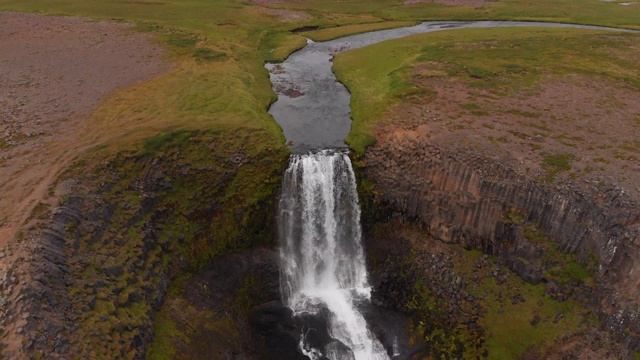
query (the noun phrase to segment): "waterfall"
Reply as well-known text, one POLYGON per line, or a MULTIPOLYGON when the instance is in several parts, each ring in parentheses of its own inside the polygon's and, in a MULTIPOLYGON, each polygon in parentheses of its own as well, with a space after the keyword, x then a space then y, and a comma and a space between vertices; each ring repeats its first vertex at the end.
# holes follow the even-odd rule
POLYGON ((334 360, 380 360, 389 358, 382 345, 369 330, 364 318, 357 308, 358 303, 369 301, 370 293, 361 239, 360 214, 354 174, 349 157, 338 151, 324 150, 313 154, 293 155, 284 176, 279 218, 281 270, 281 291, 284 302, 297 314, 317 314, 324 309, 328 315, 329 335, 346 346, 337 346, 334 342, 321 349, 305 349, 304 338, 300 342, 301 351, 312 359, 328 358, 334 360))

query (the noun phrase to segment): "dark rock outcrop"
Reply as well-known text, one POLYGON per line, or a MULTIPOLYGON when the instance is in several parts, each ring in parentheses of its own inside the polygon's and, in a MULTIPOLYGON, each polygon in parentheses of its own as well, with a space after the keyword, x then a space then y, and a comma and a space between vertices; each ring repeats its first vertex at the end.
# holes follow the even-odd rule
POLYGON ((533 223, 553 239, 562 251, 576 254, 583 263, 593 255, 598 261, 597 288, 592 291, 592 306, 597 310, 608 327, 618 334, 631 349, 640 349, 640 332, 638 327, 640 310, 640 206, 621 189, 615 186, 588 191, 570 184, 552 185, 541 184, 501 163, 467 151, 444 149, 424 139, 395 137, 391 140, 380 139, 376 145, 368 148, 363 160, 367 178, 375 182, 377 197, 401 213, 405 218, 417 221, 435 238, 448 243, 457 243, 469 248, 478 248, 489 254, 497 255, 513 270, 526 280, 534 283, 545 281, 540 260, 545 249, 523 236, 523 223, 533 223))
POLYGON ((2 354, 10 358, 37 357, 45 355, 49 358, 143 358, 154 336, 153 315, 162 306, 171 278, 201 268, 210 258, 233 251, 274 244, 273 201, 279 188, 285 153, 273 150, 238 149, 224 145, 227 140, 234 145, 246 143, 259 134, 245 134, 246 140, 237 142, 229 135, 178 132, 160 140, 157 148, 138 156, 119 155, 107 162, 89 166, 77 165, 64 177, 69 191, 61 205, 28 234, 28 245, 33 249, 21 276, 19 285, 6 290, 12 293, 12 302, 7 304, 5 313, 19 314, 20 320, 4 314, 5 321, 20 325, 19 333, 25 337, 20 354, 2 354), (212 155, 212 147, 221 148, 212 155))
MULTIPOLYGON (((239 359, 248 360, 265 358, 268 353, 255 341, 257 336, 251 336, 252 330, 250 321, 253 310, 267 304, 274 304, 277 319, 280 312, 287 313, 287 309, 279 304, 279 284, 278 251, 261 247, 218 256, 210 261, 204 268, 191 276, 189 280, 174 285, 157 317, 173 324, 182 336, 173 336, 167 333, 159 335, 158 343, 170 342, 175 350, 174 359, 204 360, 213 359, 239 359)), ((153 345, 146 358, 154 358, 166 356, 166 351, 153 345)), ((297 350, 297 342, 289 349, 297 350)))
POLYGON ((256 343, 257 347, 263 348, 262 353, 273 355, 273 359, 307 359, 302 354, 297 351, 297 347, 300 340, 300 330, 296 328, 293 319, 293 311, 284 305, 279 301, 273 301, 268 303, 263 304, 252 309, 249 320, 252 331, 252 337, 256 343))

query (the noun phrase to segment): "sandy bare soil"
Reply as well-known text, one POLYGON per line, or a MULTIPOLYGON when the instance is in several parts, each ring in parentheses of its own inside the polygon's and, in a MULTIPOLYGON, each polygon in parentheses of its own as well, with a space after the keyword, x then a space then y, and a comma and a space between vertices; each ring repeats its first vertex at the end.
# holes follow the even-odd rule
MULTIPOLYGON (((31 250, 23 229, 29 228, 30 217, 35 209, 49 208, 54 209, 58 201, 57 194, 53 186, 56 178, 77 155, 100 142, 103 134, 91 134, 91 127, 88 121, 90 115, 104 99, 117 90, 149 79, 168 70, 170 66, 161 47, 150 42, 150 35, 131 31, 131 25, 77 18, 54 17, 6 12, 0 12, 0 130, 0 276, 0 302, 13 303, 21 287, 29 278, 20 265, 29 261, 31 250), (95 140, 90 143, 83 143, 78 140, 88 135, 95 140)), ((19 347, 21 319, 7 324, 3 318, 5 336, 3 340, 9 351, 19 347)))
POLYGON ((132 32, 129 25, 77 18, 52 17, 14 13, 0 13, 0 73, 4 75, 0 79, 0 166, 2 170, 0 178, 0 246, 5 244, 25 221, 36 202, 46 197, 50 183, 60 169, 81 150, 75 142, 78 129, 102 98, 119 89, 149 78, 169 68, 163 60, 163 51, 159 46, 150 44, 148 35, 132 32))
POLYGON ((556 182, 579 187, 588 192, 598 194, 598 188, 604 185, 621 186, 633 199, 640 200, 640 91, 620 82, 615 84, 596 78, 570 76, 561 78, 548 77, 534 88, 501 94, 469 86, 446 78, 429 78, 418 80, 421 86, 437 93, 434 100, 395 107, 389 113, 388 125, 382 127, 380 134, 398 132, 428 137, 430 141, 449 148, 471 148, 488 157, 499 161, 534 179, 545 180, 549 168, 544 165, 544 157, 565 154, 571 169, 558 172, 555 178, 556 182))

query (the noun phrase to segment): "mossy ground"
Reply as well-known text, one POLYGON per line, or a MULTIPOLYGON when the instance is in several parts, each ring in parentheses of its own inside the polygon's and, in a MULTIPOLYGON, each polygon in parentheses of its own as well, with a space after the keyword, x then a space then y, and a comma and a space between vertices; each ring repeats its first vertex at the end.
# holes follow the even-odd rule
POLYGON ((249 326, 250 311, 254 306, 280 298, 277 289, 277 266, 273 250, 262 248, 218 256, 197 273, 182 277, 169 288, 170 295, 158 313, 154 326, 155 330, 155 340, 147 352, 147 359, 199 359, 226 358, 251 353, 252 343, 249 326))
MULTIPOLYGON (((417 35, 390 42, 379 44, 337 55, 333 68, 339 79, 351 90, 353 126, 347 143, 359 153, 373 141, 373 130, 383 123, 390 110, 395 106, 416 101, 429 102, 428 89, 418 84, 421 79, 440 78, 460 82, 472 87, 488 89, 498 96, 508 96, 517 90, 531 88, 547 76, 561 77, 565 75, 594 77, 619 82, 640 90, 639 65, 625 55, 625 50, 638 34, 613 34, 590 30, 530 28, 514 28, 510 29, 467 29, 417 35)), ((460 106, 478 116, 490 115, 476 103, 467 103, 460 106)), ((532 113, 518 113, 524 117, 535 118, 540 116, 532 113)), ((559 169, 552 165, 551 172, 559 169)))
MULTIPOLYGON (((82 189, 91 189, 88 194, 74 194, 82 199, 85 217, 80 223, 67 225, 69 236, 74 242, 68 265, 73 270, 74 282, 67 289, 68 295, 79 315, 77 328, 69 330, 69 337, 82 339, 79 351, 96 357, 127 357, 140 351, 137 347, 152 334, 150 328, 154 313, 159 308, 168 279, 197 270, 213 257, 258 246, 273 246, 275 199, 288 152, 282 148, 273 151, 265 140, 265 133, 260 131, 183 131, 157 136, 146 141, 139 148, 120 153, 107 163, 93 163, 94 158, 79 161, 65 176, 82 182, 82 189)), ((169 319, 162 314, 157 325, 154 350, 170 355, 173 350, 167 337, 174 338, 186 329, 172 327, 169 319)), ((233 320, 218 318, 223 322, 233 320)), ((92 154, 99 159, 102 155, 92 154)))
MULTIPOLYGON (((524 281, 493 256, 485 256, 480 250, 465 250, 457 245, 445 244, 434 239, 414 224, 393 220, 376 224, 375 229, 369 229, 369 253, 375 276, 384 273, 394 278, 392 292, 384 294, 399 302, 395 305, 413 317, 413 333, 415 345, 425 340, 429 348, 429 357, 451 356, 457 358, 519 359, 527 356, 542 357, 571 336, 600 329, 599 322, 584 305, 575 299, 559 300, 553 298, 548 294, 545 282, 535 285, 524 281), (446 290, 455 287, 460 289, 451 293, 446 290), (468 294, 472 297, 472 301, 466 301, 468 294), (450 304, 456 304, 453 313, 450 304), (447 283, 442 283, 443 279, 449 279, 447 283)), ((575 256, 557 251, 548 251, 544 261, 555 263, 554 269, 560 269, 563 275, 549 275, 549 281, 554 281, 561 277, 576 286, 591 286, 591 273, 576 261, 575 256)), ((546 247, 553 248, 554 244, 548 237, 541 235, 535 240, 546 247)))
MULTIPOLYGON (((501 265, 501 271, 511 274, 503 284, 490 277, 482 277, 481 281, 470 286, 470 293, 482 298, 481 302, 487 313, 480 322, 486 329, 486 348, 490 358, 519 359, 528 351, 543 354, 564 337, 590 327, 597 328, 598 322, 582 304, 575 300, 560 301, 550 298, 546 292, 545 284, 533 285, 524 281, 501 265), (521 296, 520 300, 515 303, 511 300, 515 296, 521 296), (537 322, 532 321, 537 317, 537 322)), ((481 251, 464 251, 461 262, 456 266, 461 276, 471 279, 473 274, 468 266, 476 263, 482 256, 481 251)), ((572 260, 570 255, 563 254, 563 261, 559 268, 567 266, 582 267, 572 260)), ((553 246, 549 239, 548 246, 553 246)))
POLYGON ((236 320, 230 316, 220 316, 209 310, 196 308, 185 299, 181 297, 173 297, 168 299, 164 307, 157 315, 154 326, 156 338, 147 353, 147 358, 157 360, 208 358, 212 358, 212 354, 216 354, 213 358, 224 353, 221 349, 226 346, 229 354, 239 350, 235 347, 241 347, 243 339, 237 328, 236 320), (206 338, 209 342, 202 341, 202 338, 206 338))

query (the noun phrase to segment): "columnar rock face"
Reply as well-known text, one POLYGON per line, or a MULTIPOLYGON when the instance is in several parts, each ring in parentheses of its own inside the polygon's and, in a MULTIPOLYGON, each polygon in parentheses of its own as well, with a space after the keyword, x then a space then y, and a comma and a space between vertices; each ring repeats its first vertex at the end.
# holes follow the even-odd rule
MULTIPOLYGON (((58 187, 66 189, 64 199, 58 206, 39 215, 37 227, 26 230, 24 238, 14 244, 28 249, 29 256, 16 262, 9 272, 0 274, 0 334, 10 334, 0 339, 0 355, 11 359, 34 358, 145 358, 147 349, 153 338, 153 317, 162 305, 171 279, 190 270, 199 269, 211 258, 235 251, 273 244, 273 200, 279 187, 285 157, 277 150, 263 150, 253 153, 226 145, 221 136, 204 132, 189 132, 188 143, 165 141, 155 155, 127 156, 119 154, 109 161, 83 166, 76 165, 65 174, 58 187)), ((1 249, 0 257, 13 249, 1 249)), ((247 142, 256 134, 246 134, 247 142)))
POLYGON ((364 160, 367 177, 376 184, 376 190, 382 200, 388 203, 407 217, 423 224, 433 237, 445 242, 483 249, 487 253, 497 255, 513 270, 526 280, 533 283, 546 281, 541 260, 545 249, 542 245, 525 238, 522 224, 532 223, 553 239, 561 250, 576 254, 583 263, 594 256, 598 263, 597 284, 590 295, 584 297, 589 306, 598 311, 605 323, 617 333, 632 349, 640 349, 640 220, 640 205, 619 187, 582 188, 574 184, 548 185, 537 182, 499 162, 464 150, 448 150, 425 139, 397 136, 379 138, 378 144, 367 149, 364 160))

